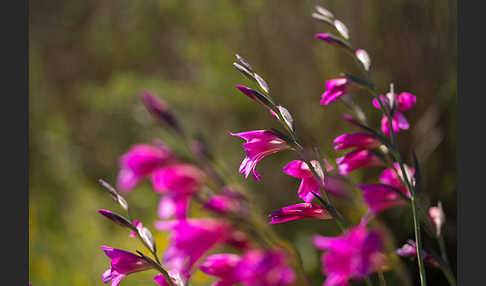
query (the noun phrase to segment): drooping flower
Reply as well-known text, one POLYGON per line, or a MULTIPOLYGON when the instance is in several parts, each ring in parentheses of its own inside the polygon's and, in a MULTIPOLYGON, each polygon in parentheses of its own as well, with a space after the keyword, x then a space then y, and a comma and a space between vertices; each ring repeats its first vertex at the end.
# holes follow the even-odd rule
POLYGON ((233 198, 223 195, 214 195, 209 198, 209 199, 203 206, 207 209, 220 214, 224 214, 236 212, 240 209, 240 205, 239 201, 233 198))
MULTIPOLYGON (((393 114, 392 123, 393 133, 398 133, 400 129, 405 130, 409 129, 409 124, 407 120, 404 115, 399 111, 405 111, 413 107, 416 101, 416 97, 408 92, 403 92, 399 94, 396 94, 392 97, 391 93, 389 93, 385 96, 380 94, 380 99, 386 106, 390 107, 391 104, 395 105, 396 109, 393 114)), ((382 131, 385 135, 390 136, 390 128, 387 116, 383 115, 382 119, 381 124, 382 131)), ((372 102, 376 108, 381 109, 379 101, 375 97, 372 102)))
POLYGON ((318 248, 326 251, 321 258, 323 267, 322 270, 327 276, 324 286, 339 286, 348 285, 347 281, 351 279, 356 280, 362 280, 376 270, 382 263, 382 241, 380 236, 377 232, 367 230, 365 223, 361 224, 347 231, 338 237, 324 237, 317 234, 313 240, 313 244, 318 248))
POLYGON ((240 165, 239 172, 245 175, 246 179, 251 171, 253 176, 256 180, 260 180, 260 174, 257 173, 255 169, 258 162, 265 157, 271 154, 291 148, 286 142, 271 131, 263 130, 256 130, 254 131, 250 131, 238 133, 229 133, 230 135, 239 137, 247 141, 243 144, 246 152, 246 156, 240 165))
POLYGON ((325 86, 326 84, 326 91, 322 94, 322 98, 320 102, 321 105, 327 105, 332 102, 336 100, 347 93, 347 89, 349 84, 349 80, 345 78, 337 78, 326 81, 325 86))
POLYGON ((338 168, 341 175, 346 175, 351 172, 357 169, 367 167, 378 166, 383 164, 382 160, 374 153, 369 150, 365 149, 358 149, 351 152, 347 153, 343 156, 335 159, 337 164, 338 164, 338 168))
POLYGON ((311 203, 300 203, 282 208, 272 213, 268 216, 271 220, 270 224, 282 223, 285 222, 304 218, 327 219, 331 219, 332 217, 329 212, 319 205, 311 203))
MULTIPOLYGON (((387 184, 392 186, 400 190, 408 197, 410 197, 410 194, 408 190, 402 182, 404 180, 402 172, 399 165, 396 161, 394 164, 394 168, 388 168, 384 170, 381 174, 379 179, 383 184, 387 184)), ((408 178, 410 181, 415 173, 414 168, 411 168, 404 164, 404 168, 408 178)))
POLYGON ((186 216, 190 197, 199 191, 204 175, 202 171, 196 167, 190 164, 175 164, 160 168, 152 173, 151 178, 154 191, 158 193, 164 194, 159 203, 158 210, 159 217, 164 218, 169 218, 175 215, 177 217, 182 218, 186 216))
POLYGON ((364 184, 358 186, 363 192, 363 197, 366 204, 373 214, 376 214, 384 210, 391 208, 400 206, 404 206, 407 202, 397 193, 401 190, 396 189, 391 186, 383 184, 364 184))
POLYGON ((152 268, 152 265, 145 260, 141 257, 129 252, 118 249, 105 246, 102 246, 102 249, 105 253, 111 260, 111 267, 103 273, 102 278, 103 283, 107 283, 111 281, 111 286, 117 286, 121 281, 124 277, 132 273, 143 271, 152 268))
POLYGON ((334 150, 341 150, 355 147, 359 149, 371 149, 380 146, 381 144, 374 135, 364 132, 357 132, 355 133, 339 135, 334 141, 334 150))
MULTIPOLYGON (((417 250, 415 241, 411 240, 407 240, 407 243, 406 243, 400 248, 396 250, 397 255, 404 257, 408 257, 411 259, 415 259, 417 256, 417 250)), ((438 266, 439 264, 435 258, 431 255, 428 253, 424 251, 422 251, 422 256, 424 261, 434 266, 438 266)))
POLYGON ((204 218, 205 219, 193 219, 162 221, 158 221, 154 224, 156 229, 164 231, 170 231, 170 244, 165 253, 164 258, 164 264, 177 271, 189 271, 194 264, 198 261, 198 259, 208 251, 219 244, 226 242, 231 236, 232 229, 229 224, 221 220, 204 218))
POLYGON ((173 156, 169 149, 161 144, 158 146, 154 146, 147 144, 137 144, 130 148, 127 153, 121 156, 119 162, 120 170, 117 183, 119 189, 123 192, 127 192, 131 190, 144 178, 149 175, 155 170, 163 166, 172 161, 173 156))

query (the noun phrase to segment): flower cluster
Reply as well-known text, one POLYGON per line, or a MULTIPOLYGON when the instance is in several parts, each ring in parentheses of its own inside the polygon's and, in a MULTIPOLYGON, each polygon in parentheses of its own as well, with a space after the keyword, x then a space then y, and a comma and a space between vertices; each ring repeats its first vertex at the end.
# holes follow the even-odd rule
MULTIPOLYGON (((403 162, 396 140, 399 131, 410 129, 410 124, 403 113, 414 106, 417 97, 407 92, 395 93, 393 85, 383 96, 375 87, 370 77, 371 59, 365 49, 355 49, 349 41, 350 35, 348 28, 328 10, 318 6, 312 17, 327 24, 340 35, 319 32, 315 37, 338 48, 346 50, 359 64, 367 79, 345 74, 325 82, 320 104, 326 106, 341 100, 356 116, 345 114, 343 118, 361 130, 334 138, 333 145, 335 152, 346 152, 333 159, 328 155, 322 157, 317 146, 306 146, 294 131, 296 122, 288 109, 278 104, 270 95, 270 86, 245 59, 236 54, 235 68, 256 85, 255 89, 241 85, 236 86, 244 95, 265 108, 283 127, 283 131, 276 129, 262 129, 228 134, 244 139, 243 147, 245 154, 238 171, 246 178, 251 174, 255 180, 262 180, 262 175, 256 171, 257 165, 263 158, 279 152, 291 151, 297 156, 282 166, 281 173, 300 180, 300 185, 296 189, 296 201, 269 214, 267 224, 262 224, 252 205, 247 193, 234 183, 229 183, 213 166, 209 149, 201 138, 191 139, 163 99, 145 90, 140 96, 144 104, 157 120, 171 130, 189 153, 182 156, 161 141, 150 144, 136 144, 120 157, 116 189, 101 179, 100 183, 127 213, 127 217, 105 209, 97 210, 100 214, 130 231, 129 237, 138 238, 150 252, 152 258, 137 250, 137 254, 106 246, 101 248, 110 259, 110 267, 102 275, 102 282, 117 286, 126 275, 142 271, 153 270, 160 272, 152 279, 160 286, 188 285, 194 272, 199 270, 216 279, 212 286, 246 285, 251 286, 281 286, 305 283, 304 273, 295 270, 293 253, 274 239, 271 225, 304 219, 335 221, 342 233, 333 237, 314 234, 312 244, 321 251, 322 272, 326 277, 324 286, 346 286, 351 281, 364 281, 372 285, 370 277, 389 268, 384 239, 386 235, 372 225, 380 213, 392 208, 411 206, 416 241, 410 240, 395 252, 400 256, 413 258, 417 257, 422 286, 425 282, 424 262, 439 268, 446 274, 451 284, 455 284, 444 251, 440 258, 422 249, 420 229, 424 223, 420 221, 416 195, 420 190, 420 171, 415 154, 412 168, 403 162), (161 261, 158 256, 156 242, 150 230, 139 221, 131 219, 127 202, 117 190, 127 194, 144 181, 148 179, 154 192, 161 195, 157 211, 159 219, 153 224, 156 231, 167 232, 169 242, 161 261), (368 90, 372 96, 369 103, 381 112, 381 126, 377 128, 367 124, 366 116, 349 96, 356 89, 368 90), (334 199, 349 204, 360 203, 356 210, 365 208, 359 224, 353 226, 337 208, 334 199), (364 168, 383 168, 376 184, 355 184, 350 173, 364 168), (204 217, 192 217, 190 205, 196 203, 208 214, 204 217), (351 199, 353 186, 361 190, 362 203, 351 199)), ((430 207, 425 224, 443 247, 443 232, 445 216, 440 201, 437 207, 430 207)))

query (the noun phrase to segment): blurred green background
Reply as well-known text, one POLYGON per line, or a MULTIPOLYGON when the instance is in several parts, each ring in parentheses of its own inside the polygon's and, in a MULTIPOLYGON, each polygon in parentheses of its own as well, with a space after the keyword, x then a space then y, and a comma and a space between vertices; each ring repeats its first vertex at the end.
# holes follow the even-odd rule
MULTIPOLYGON (((409 131, 400 133, 400 145, 409 162, 411 147, 417 151, 424 178, 424 190, 430 203, 443 202, 447 217, 446 242, 452 266, 456 266, 456 81, 457 59, 456 1, 391 0, 387 1, 256 1, 106 0, 53 0, 49 1, 30 1, 29 77, 30 81, 30 189, 29 193, 30 279, 35 286, 77 285, 101 285, 101 275, 110 263, 99 247, 103 244, 129 250, 140 249, 140 245, 123 230, 95 213, 100 207, 120 211, 96 183, 99 177, 115 183, 118 157, 136 142, 150 143, 157 138, 173 143, 146 112, 137 95, 142 88, 153 91, 168 102, 189 130, 202 133, 228 174, 251 190, 265 213, 299 201, 296 195, 299 181, 280 172, 283 165, 294 158, 292 152, 284 152, 264 159, 258 167, 263 179, 259 182, 239 176, 236 171, 243 157, 240 139, 229 136, 228 131, 237 132, 278 126, 268 112, 240 93, 234 86, 238 84, 250 85, 232 66, 235 52, 244 57, 269 84, 274 98, 293 113, 299 135, 307 142, 318 142, 320 148, 335 157, 341 154, 332 151, 332 140, 342 133, 356 130, 342 120, 343 105, 337 103, 326 106, 318 105, 325 81, 344 72, 360 74, 353 60, 341 51, 314 38, 315 33, 330 31, 329 27, 311 18, 315 3, 326 7, 349 27, 352 45, 366 49, 372 58, 372 72, 378 87, 384 91, 392 81, 396 91, 409 91, 417 96, 417 105, 405 114, 413 126, 409 131)), ((334 235, 338 232, 333 222, 303 221, 272 226, 281 236, 295 244, 304 258, 306 270, 319 286, 324 278, 320 273, 319 253, 310 245, 310 236, 315 233, 334 235)), ((133 209, 133 214, 150 226, 156 217, 157 197, 146 182, 126 197, 133 209)), ((386 211, 378 217, 396 234, 392 245, 397 248, 413 235, 410 211, 403 208, 386 211)), ((356 91, 352 98, 361 105, 372 123, 378 126, 381 116, 366 93, 356 91)), ((127 277, 121 285, 154 285, 151 279, 155 272, 150 271, 127 277)), ((380 169, 353 172, 350 177, 356 182, 376 183, 380 169)), ((445 285, 446 281, 437 269, 427 268, 430 285, 445 285)), ((417 275, 415 263, 402 260, 414 284, 417 275)), ((207 285, 213 279, 198 273, 193 285, 207 285)), ((395 273, 387 272, 385 276, 390 285, 401 285, 395 273)), ((344 203, 339 203, 349 217, 358 212, 344 203)), ((425 236, 425 248, 437 249, 437 243, 425 236)), ((156 233, 157 242, 164 248, 166 235, 156 233)))

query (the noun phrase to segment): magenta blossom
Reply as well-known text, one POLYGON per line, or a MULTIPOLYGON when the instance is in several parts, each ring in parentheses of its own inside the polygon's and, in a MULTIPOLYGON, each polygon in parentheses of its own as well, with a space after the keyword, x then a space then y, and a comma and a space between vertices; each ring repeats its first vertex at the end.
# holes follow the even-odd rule
POLYGON ((155 192, 164 194, 159 203, 158 210, 159 217, 164 218, 169 218, 175 215, 177 217, 182 218, 186 216, 190 197, 199 191, 204 176, 203 172, 193 165, 187 164, 176 164, 161 168, 154 171, 151 176, 153 188, 155 192))
MULTIPOLYGON (((402 247, 396 250, 397 255, 404 257, 408 257, 411 259, 415 259, 417 256, 417 252, 416 245, 415 241, 412 240, 408 240, 402 247)), ((439 264, 435 258, 431 255, 424 251, 422 251, 422 256, 424 261, 434 266, 438 266, 439 264)))
POLYGON ((212 284, 212 286, 228 286, 233 285, 239 282, 235 276, 235 270, 237 266, 241 261, 241 256, 234 254, 223 254, 216 254, 208 256, 204 262, 199 266, 201 271, 209 275, 214 276, 221 279, 212 284))
POLYGON ((359 149, 369 149, 376 148, 382 144, 376 138, 376 137, 369 133, 363 132, 357 132, 355 133, 339 135, 334 141, 334 150, 341 150, 355 147, 359 149))
MULTIPOLYGON (((388 168, 384 170, 381 174, 379 179, 382 183, 390 185, 400 190, 408 197, 410 197, 410 193, 409 192, 402 182, 403 182, 403 176, 399 164, 395 162, 394 164, 394 168, 388 168)), ((414 168, 411 168, 404 164, 404 168, 406 173, 409 180, 412 178, 415 173, 415 172, 414 168)))
POLYGON ((351 152, 347 153, 343 156, 335 159, 337 164, 340 174, 344 176, 353 171, 360 168, 367 167, 378 166, 383 164, 382 160, 374 153, 369 150, 363 149, 358 149, 351 152))
MULTIPOLYGON (((307 164, 303 161, 295 160, 290 162, 283 167, 283 171, 287 174, 296 178, 302 179, 301 183, 298 190, 298 196, 307 203, 311 202, 314 197, 313 192, 320 196, 319 186, 319 182, 315 178, 312 173, 307 164)), ((334 176, 326 175, 324 178, 324 185, 327 192, 334 195, 339 196, 343 196, 345 188, 341 180, 334 176)), ((316 171, 319 175, 323 175, 322 168, 320 164, 316 160, 311 161, 316 171)), ((332 166, 327 167, 328 172, 332 166)))
MULTIPOLYGON (((298 196, 307 203, 311 202, 313 200, 314 196, 313 192, 320 195, 319 188, 319 182, 314 178, 313 174, 307 164, 303 161, 298 160, 294 160, 287 164, 283 167, 283 171, 287 174, 296 178, 302 179, 300 186, 298 190, 298 196)), ((316 160, 314 162, 316 167, 320 167, 316 160)))
POLYGON ((323 286, 341 286, 348 285, 347 281, 351 279, 362 280, 373 272, 382 265, 382 241, 380 235, 376 232, 367 230, 365 223, 361 224, 347 231, 338 237, 325 237, 318 235, 314 237, 313 242, 316 247, 327 252, 323 254, 321 258, 323 267, 323 273, 328 276, 323 286))
POLYGON ((217 254, 209 256, 199 268, 205 273, 220 278, 220 280, 212 284, 212 286, 229 286, 239 284, 250 286, 280 286, 292 284, 295 279, 295 275, 292 269, 286 265, 286 259, 283 253, 275 251, 249 250, 242 256, 231 254, 217 254))
POLYGON ((304 218, 327 219, 331 219, 332 217, 329 212, 319 205, 311 203, 301 203, 282 208, 272 213, 268 216, 271 220, 270 224, 282 223, 285 222, 304 218))
POLYGON ((119 161, 120 171, 118 175, 118 180, 117 184, 119 189, 123 192, 127 192, 134 188, 142 179, 151 174, 154 170, 167 164, 173 159, 173 156, 169 149, 162 145, 158 146, 154 146, 146 144, 139 144, 130 148, 127 153, 121 156, 119 161))
POLYGON ((295 275, 292 269, 287 266, 288 262, 284 253, 277 251, 250 250, 244 254, 240 262, 235 269, 235 276, 237 281, 241 281, 244 285, 253 286, 283 286, 292 284, 295 280, 295 275))
POLYGON ((404 206, 407 202, 397 193, 401 190, 396 189, 391 186, 383 184, 365 184, 363 185, 359 185, 359 187, 363 192, 363 197, 368 207, 374 215, 384 210, 391 208, 400 206, 404 206))
POLYGON ((246 156, 240 165, 239 172, 247 178, 251 171, 253 176, 256 180, 260 180, 260 176, 255 169, 256 165, 260 160, 269 155, 290 148, 288 144, 274 133, 266 130, 257 130, 253 131, 250 131, 238 133, 228 133, 233 136, 237 136, 246 140, 246 141, 243 145, 246 151, 246 156))
MULTIPOLYGON (((403 92, 399 94, 394 94, 393 101, 396 108, 393 114, 392 123, 393 133, 398 133, 400 129, 407 130, 410 126, 405 116, 399 111, 405 111, 409 109, 414 105, 416 101, 416 97, 408 92, 403 92)), ((382 131, 385 135, 390 136, 390 128, 387 116, 383 115, 381 123, 382 131)), ((387 96, 381 95, 380 96, 381 101, 389 107, 392 102, 392 97, 391 93, 388 93, 387 96)), ((376 108, 381 109, 381 107, 377 99, 375 97, 373 100, 373 104, 376 108)))
POLYGON ((209 219, 194 219, 163 221, 159 221, 155 223, 155 228, 164 231, 171 231, 170 238, 170 244, 165 253, 164 262, 168 267, 177 271, 189 271, 198 260, 202 256, 211 249, 219 244, 226 242, 231 236, 232 229, 226 222, 216 219, 209 219))
POLYGON ((141 257, 129 252, 118 249, 105 246, 102 246, 102 249, 105 253, 111 260, 111 267, 103 273, 102 278, 103 283, 107 283, 111 281, 111 286, 116 286, 120 283, 123 278, 129 274, 146 270, 147 270, 153 267, 145 260, 141 257))
POLYGON ((322 98, 320 102, 321 105, 327 105, 332 102, 336 100, 347 93, 347 89, 349 84, 349 80, 345 78, 335 78, 337 79, 333 79, 326 81, 325 85, 326 87, 326 91, 322 94, 322 98))
POLYGON ((223 195, 214 195, 209 198, 209 199, 203 206, 207 209, 217 213, 222 214, 232 213, 237 211, 240 209, 240 205, 239 201, 233 198, 223 195))

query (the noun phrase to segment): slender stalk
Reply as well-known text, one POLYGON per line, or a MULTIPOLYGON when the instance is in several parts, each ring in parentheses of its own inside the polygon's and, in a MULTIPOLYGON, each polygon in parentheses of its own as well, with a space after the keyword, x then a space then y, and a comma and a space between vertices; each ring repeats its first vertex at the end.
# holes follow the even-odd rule
MULTIPOLYGON (((416 194, 415 193, 411 185, 400 154, 395 138, 392 122, 393 118, 390 110, 386 108, 376 89, 368 89, 377 100, 379 102, 381 109, 387 118, 389 124, 391 144, 393 148, 392 153, 398 162, 402 173, 403 178, 411 195, 411 200, 413 221, 414 227, 415 238, 417 246, 417 258, 419 270, 421 286, 426 286, 426 274, 424 266, 424 261, 422 260, 423 254, 421 236, 420 229, 419 214, 416 194)), ((366 75, 369 82, 374 85, 371 79, 370 72, 367 70, 360 64, 363 70, 366 75)), ((359 61, 354 53, 353 52, 353 57, 358 61, 359 61)), ((394 96, 393 92, 391 96, 394 96)))

